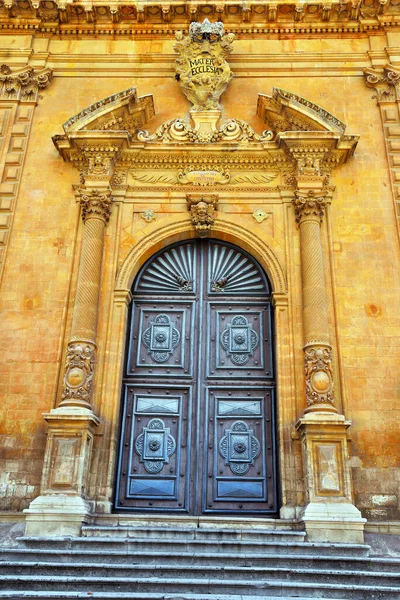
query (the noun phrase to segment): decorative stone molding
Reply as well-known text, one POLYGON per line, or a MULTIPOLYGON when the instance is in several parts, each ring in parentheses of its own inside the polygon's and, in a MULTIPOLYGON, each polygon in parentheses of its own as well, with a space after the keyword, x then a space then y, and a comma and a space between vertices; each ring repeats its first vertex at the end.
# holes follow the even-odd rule
POLYGON ((315 218, 321 224, 325 211, 326 205, 326 194, 320 196, 315 193, 314 190, 309 190, 305 193, 300 191, 296 191, 292 202, 295 210, 296 221, 299 223, 306 218, 315 218))
POLYGON ((316 404, 334 404, 334 393, 332 363, 332 352, 331 347, 323 344, 318 344, 312 342, 304 347, 306 394, 306 398, 307 406, 311 407, 316 404))
POLYGON ((383 68, 379 70, 370 68, 364 69, 365 82, 368 87, 374 89, 376 93, 375 97, 378 104, 384 102, 392 102, 400 99, 400 69, 387 63, 383 68))
POLYGON ((62 394, 62 401, 64 406, 76 405, 81 406, 91 407, 92 383, 96 359, 96 348, 95 344, 86 342, 70 342, 68 345, 65 368, 64 381, 64 386, 62 394))
POLYGON ((397 27, 400 21, 396 0, 381 0, 368 6, 364 3, 335 1, 328 3, 320 1, 316 3, 307 0, 303 3, 288 3, 284 1, 249 2, 216 0, 187 2, 180 0, 169 4, 162 0, 149 0, 145 3, 134 0, 123 0, 117 3, 113 0, 103 0, 99 2, 60 0, 50 3, 45 0, 38 0, 27 5, 16 0, 5 0, 0 9, 4 32, 20 30, 22 21, 25 29, 63 36, 78 35, 83 30, 90 35, 129 36, 133 35, 150 36, 158 35, 169 36, 172 29, 188 29, 190 23, 213 14, 215 18, 225 20, 225 13, 230 18, 232 13, 236 15, 235 21, 230 25, 230 29, 245 36, 272 34, 323 35, 327 33, 359 33, 383 31, 388 27, 397 27))
POLYGON ((190 213, 191 222, 195 227, 198 237, 205 238, 210 236, 213 225, 214 225, 218 203, 218 195, 192 195, 187 197, 187 207, 190 213))
POLYGON ((111 193, 111 189, 93 189, 81 188, 79 191, 82 211, 81 215, 84 222, 91 218, 98 218, 102 220, 106 223, 108 223, 111 213, 112 200, 111 193))
POLYGON ((231 69, 225 59, 232 51, 233 34, 224 35, 224 27, 221 22, 211 23, 207 18, 201 23, 191 23, 188 36, 184 37, 183 33, 179 31, 175 33, 176 42, 174 49, 180 57, 176 60, 176 78, 179 82, 183 92, 187 98, 193 105, 192 111, 219 110, 219 100, 232 77, 231 69))

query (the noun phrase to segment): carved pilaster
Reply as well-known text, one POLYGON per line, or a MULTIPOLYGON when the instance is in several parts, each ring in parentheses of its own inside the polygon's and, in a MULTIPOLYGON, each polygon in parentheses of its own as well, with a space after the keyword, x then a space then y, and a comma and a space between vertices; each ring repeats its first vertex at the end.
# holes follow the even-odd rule
POLYGON ((16 206, 20 183, 23 175, 23 169, 19 167, 24 164, 35 108, 38 102, 39 92, 48 87, 52 80, 52 72, 49 68, 36 71, 28 66, 16 70, 3 63, 0 67, 0 129, 2 133, 0 137, 0 153, 2 157, 0 165, 0 183, 1 187, 0 202, 0 277, 1 277, 8 245, 11 235, 11 229, 13 221, 13 214, 16 206))
POLYGON ((199 237, 204 238, 211 236, 211 231, 215 221, 215 217, 218 204, 218 195, 191 195, 187 197, 187 206, 190 213, 191 222, 194 226, 199 237))
POLYGON ((380 69, 373 69, 369 68, 364 70, 365 82, 368 87, 374 89, 376 93, 373 97, 377 100, 381 116, 386 148, 388 163, 390 167, 390 176, 393 195, 394 207, 395 213, 398 218, 397 222, 399 235, 400 235, 400 189, 399 174, 400 140, 399 132, 400 126, 400 69, 389 64, 380 69))

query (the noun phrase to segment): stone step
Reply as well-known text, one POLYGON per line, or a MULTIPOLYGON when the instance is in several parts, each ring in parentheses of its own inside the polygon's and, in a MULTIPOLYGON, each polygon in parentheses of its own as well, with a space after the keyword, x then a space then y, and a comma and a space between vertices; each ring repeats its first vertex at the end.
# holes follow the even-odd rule
POLYGON ((20 577, 37 577, 46 576, 50 573, 53 578, 64 578, 71 577, 81 580, 100 577, 104 580, 111 579, 118 585, 126 578, 140 578, 149 579, 154 576, 167 579, 172 578, 176 581, 189 578, 199 581, 205 579, 229 582, 236 578, 250 582, 283 580, 287 582, 302 582, 347 584, 375 586, 393 586, 400 585, 400 574, 387 571, 371 571, 343 569, 304 568, 269 566, 226 566, 222 564, 202 566, 196 565, 188 565, 183 559, 180 563, 166 565, 158 564, 148 565, 144 564, 118 565, 110 563, 87 563, 83 565, 75 563, 65 564, 58 562, 12 562, 4 561, 0 562, 0 577, 13 577, 18 581, 20 577))
MULTIPOLYGON (((246 595, 235 595, 205 594, 179 594, 179 597, 174 593, 170 594, 160 593, 134 593, 130 592, 126 593, 122 592, 67 592, 49 591, 29 592, 25 591, 21 592, 12 592, 8 591, 4 592, 0 590, 0 598, 5 598, 9 600, 63 600, 82 599, 82 598, 98 600, 260 600, 260 596, 246 595)), ((296 596, 288 596, 279 596, 280 600, 293 600, 296 596)), ((302 597, 302 600, 316 600, 317 596, 312 597, 302 597)), ((339 598, 335 598, 331 597, 330 600, 342 600, 339 598)))
POLYGON ((67 591, 86 592, 87 597, 93 596, 88 592, 114 592, 143 594, 143 598, 149 599, 149 594, 159 593, 161 589, 164 594, 175 594, 176 600, 180 599, 182 594, 189 594, 195 589, 198 594, 219 594, 223 596, 250 595, 261 598, 289 596, 301 598, 309 597, 340 600, 400 600, 400 586, 379 586, 310 582, 292 582, 284 580, 267 580, 263 579, 254 581, 237 579, 228 581, 217 579, 182 578, 178 579, 153 577, 149 578, 128 577, 119 579, 100 577, 83 577, 21 576, 15 577, 5 576, 0 579, 0 589, 8 592, 10 599, 11 593, 27 591, 67 591))
POLYGON ((17 539, 20 544, 26 548, 57 549, 65 550, 69 549, 111 552, 123 550, 130 553, 153 551, 163 555, 171 552, 198 553, 211 552, 217 554, 221 552, 230 552, 238 555, 247 554, 299 554, 324 555, 367 556, 370 550, 370 546, 359 544, 341 544, 298 542, 290 542, 281 541, 276 538, 263 540, 243 539, 196 539, 154 538, 146 536, 146 537, 119 538, 103 537, 62 538, 22 537, 17 539))
POLYGON ((304 541, 305 537, 305 531, 280 530, 273 530, 262 528, 225 528, 165 527, 144 527, 140 525, 132 526, 116 526, 97 525, 95 526, 86 526, 82 527, 82 537, 134 538, 179 539, 190 540, 188 539, 209 540, 248 540, 269 541, 273 542, 277 541, 294 542, 304 541))
POLYGON ((136 564, 142 564, 151 565, 155 564, 172 565, 180 561, 186 565, 208 566, 217 563, 227 567, 242 566, 267 567, 271 565, 278 567, 307 568, 343 569, 372 571, 388 571, 394 573, 400 573, 400 558, 359 556, 331 555, 301 553, 285 554, 267 553, 238 553, 216 552, 194 553, 170 552, 163 554, 157 551, 144 551, 140 548, 124 547, 120 550, 111 552, 102 548, 98 550, 84 549, 75 550, 69 547, 64 549, 18 548, 0 548, 0 561, 25 562, 41 562, 48 563, 56 561, 63 564, 75 563, 81 565, 103 563, 108 563, 121 566, 136 564))

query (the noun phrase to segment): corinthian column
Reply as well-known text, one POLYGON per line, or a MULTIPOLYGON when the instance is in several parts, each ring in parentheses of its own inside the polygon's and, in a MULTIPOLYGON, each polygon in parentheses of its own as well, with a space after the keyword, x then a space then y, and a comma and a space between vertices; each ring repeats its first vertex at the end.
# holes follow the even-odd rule
POLYGON ((303 312, 304 350, 306 390, 306 398, 307 406, 305 413, 314 411, 335 412, 332 365, 332 351, 329 341, 327 306, 320 229, 326 206, 326 195, 322 188, 316 191, 310 188, 297 190, 293 201, 296 217, 300 230, 303 312))
POLYGON ((80 192, 80 198, 84 228, 78 278, 73 315, 71 334, 67 350, 63 390, 60 407, 72 406, 91 409, 92 383, 93 375, 96 359, 96 339, 98 308, 105 228, 111 214, 111 189, 82 188, 80 192))
POLYGON ((312 541, 362 543, 365 520, 352 502, 352 486, 348 461, 347 430, 351 424, 335 408, 332 362, 332 349, 330 345, 321 235, 321 228, 327 205, 327 192, 324 187, 324 178, 319 169, 320 158, 309 154, 307 158, 298 159, 297 188, 294 195, 293 204, 300 233, 303 313, 305 394, 306 404, 304 414, 296 424, 296 431, 302 447, 307 505, 300 509, 308 539, 312 541))

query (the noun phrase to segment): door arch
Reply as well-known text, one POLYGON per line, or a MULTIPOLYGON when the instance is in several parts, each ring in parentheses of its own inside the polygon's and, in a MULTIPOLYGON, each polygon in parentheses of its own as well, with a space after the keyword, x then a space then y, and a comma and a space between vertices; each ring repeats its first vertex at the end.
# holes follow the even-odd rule
POLYGON ((123 408, 115 506, 119 510, 155 512, 183 512, 195 515, 208 513, 277 514, 277 459, 275 431, 275 379, 272 336, 273 322, 270 284, 259 264, 240 248, 218 240, 190 240, 169 247, 157 253, 143 266, 134 283, 123 385, 123 408))

